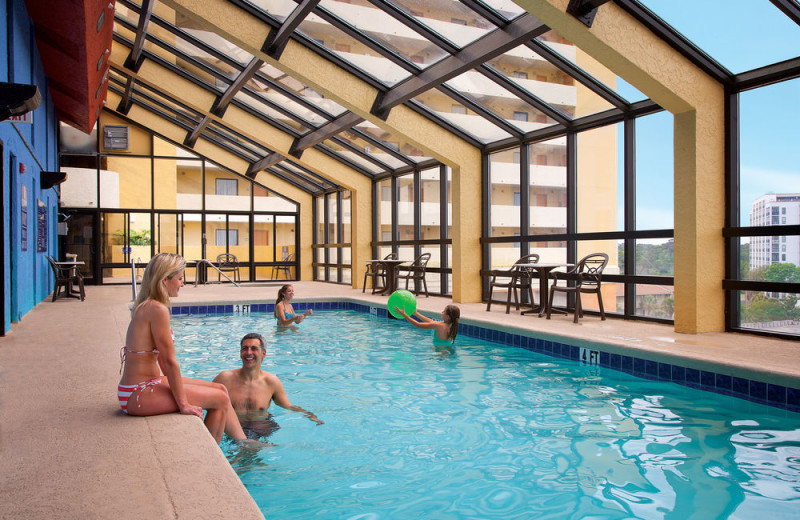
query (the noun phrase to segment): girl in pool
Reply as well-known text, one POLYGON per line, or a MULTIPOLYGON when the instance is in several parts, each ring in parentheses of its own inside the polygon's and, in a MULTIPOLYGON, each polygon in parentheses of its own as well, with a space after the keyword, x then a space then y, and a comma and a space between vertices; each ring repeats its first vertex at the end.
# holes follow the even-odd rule
POLYGON ((292 285, 286 284, 279 290, 274 312, 276 318, 279 326, 285 327, 301 323, 305 318, 314 312, 310 309, 306 310, 305 313, 298 315, 295 314, 293 307, 290 303, 294 295, 294 290, 292 285))
POLYGON ((405 310, 399 307, 394 308, 395 312, 401 314, 406 320, 417 328, 426 329, 432 329, 433 344, 435 348, 445 347, 449 348, 453 345, 458 332, 458 324, 460 316, 460 307, 451 304, 446 306, 441 314, 442 321, 433 320, 415 311, 412 315, 415 319, 406 314, 405 310))
POLYGON ((146 416, 178 412, 203 418, 203 409, 208 411, 204 422, 216 442, 220 442, 224 431, 234 439, 243 440, 245 436, 237 418, 225 426, 229 415, 236 418, 224 385, 201 380, 183 378, 175 355, 174 340, 170 326, 169 298, 178 296, 179 290, 183 286, 185 261, 179 254, 162 253, 153 257, 148 264, 144 273, 139 294, 133 306, 131 322, 127 331, 125 345, 121 350, 122 376, 118 386, 118 397, 121 408, 127 415, 146 416))

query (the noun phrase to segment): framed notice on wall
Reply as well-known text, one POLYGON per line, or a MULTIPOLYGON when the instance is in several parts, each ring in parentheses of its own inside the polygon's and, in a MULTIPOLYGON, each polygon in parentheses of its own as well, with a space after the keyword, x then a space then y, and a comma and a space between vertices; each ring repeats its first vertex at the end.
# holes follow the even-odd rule
POLYGON ((48 232, 47 209, 46 204, 40 200, 37 200, 37 252, 47 252, 48 248, 48 232))
POLYGON ((27 187, 25 184, 21 184, 21 203, 20 222, 21 226, 20 233, 20 247, 21 251, 27 251, 28 229, 28 212, 27 191, 27 187))

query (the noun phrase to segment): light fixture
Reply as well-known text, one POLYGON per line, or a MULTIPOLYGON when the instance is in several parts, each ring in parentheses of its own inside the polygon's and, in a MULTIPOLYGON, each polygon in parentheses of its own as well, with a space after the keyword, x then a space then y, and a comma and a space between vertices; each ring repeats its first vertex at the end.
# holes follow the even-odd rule
POLYGON ((0 121, 4 120, 12 116, 22 115, 37 108, 41 102, 41 96, 37 86, 11 83, 0 83, 0 121))

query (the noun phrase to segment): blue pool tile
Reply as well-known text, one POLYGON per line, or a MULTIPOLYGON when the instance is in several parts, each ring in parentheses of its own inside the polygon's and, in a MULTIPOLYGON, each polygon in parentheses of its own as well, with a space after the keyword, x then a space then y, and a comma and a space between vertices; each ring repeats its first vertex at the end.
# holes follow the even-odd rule
POLYGON ((610 357, 608 353, 601 351, 600 353, 599 360, 599 364, 602 366, 608 367, 610 365, 609 361, 609 357, 610 357))
POLYGON ((671 380, 682 384, 685 380, 685 374, 686 370, 685 367, 674 365, 672 365, 671 374, 671 380))
POLYGON ((704 386, 715 387, 715 373, 707 371, 701 371, 701 375, 700 384, 704 386))
POLYGON ((786 404, 790 407, 800 407, 800 389, 789 387, 787 387, 786 404))
POLYGON ((633 358, 633 371, 639 373, 644 373, 646 372, 645 367, 645 360, 641 358, 633 358))
POLYGON ((745 378, 735 377, 735 375, 732 379, 732 391, 737 394, 742 394, 748 396, 750 395, 749 386, 750 381, 745 378))
POLYGON ((199 313, 198 306, 190 306, 190 314, 195 315, 199 313))
POLYGON ((570 359, 575 360, 577 360, 580 354, 580 351, 579 347, 575 346, 570 346, 570 359))
POLYGON ((685 382, 691 384, 700 384, 701 381, 700 376, 700 371, 696 369, 690 368, 685 368, 685 382))
POLYGON ((771 403, 782 404, 786 404, 786 395, 787 397, 786 387, 781 385, 768 384, 767 389, 767 400, 771 403))
POLYGON ((750 397, 761 400, 767 400, 767 385, 765 382, 755 381, 749 381, 749 393, 750 397))
POLYGON ((732 377, 728 375, 722 374, 716 374, 715 381, 715 385, 718 390, 722 391, 722 390, 731 392, 732 388, 732 377))
POLYGON ((649 360, 645 360, 645 373, 652 376, 657 376, 658 374, 658 363, 655 361, 649 360))
POLYGON ((624 371, 633 371, 634 363, 634 357, 622 355, 620 361, 620 368, 624 371))
POLYGON ((609 359, 608 364, 610 368, 617 369, 621 368, 621 355, 613 353, 612 353, 610 354, 609 355, 609 359))
POLYGON ((672 365, 667 363, 658 363, 658 374, 659 378, 664 379, 671 379, 672 369, 672 365))

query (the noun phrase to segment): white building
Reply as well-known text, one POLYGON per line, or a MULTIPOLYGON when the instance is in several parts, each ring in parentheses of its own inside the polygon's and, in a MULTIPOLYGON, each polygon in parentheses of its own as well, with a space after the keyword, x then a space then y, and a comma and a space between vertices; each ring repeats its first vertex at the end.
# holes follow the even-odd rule
MULTIPOLYGON (((800 224, 800 194, 768 194, 758 198, 753 202, 750 214, 750 226, 796 225, 800 224)), ((752 269, 777 263, 791 263, 796 265, 800 264, 800 236, 764 236, 751 238, 750 267, 752 269)))

